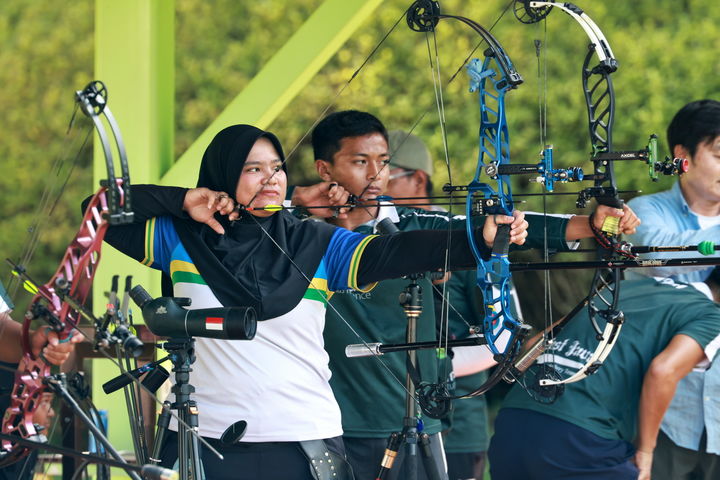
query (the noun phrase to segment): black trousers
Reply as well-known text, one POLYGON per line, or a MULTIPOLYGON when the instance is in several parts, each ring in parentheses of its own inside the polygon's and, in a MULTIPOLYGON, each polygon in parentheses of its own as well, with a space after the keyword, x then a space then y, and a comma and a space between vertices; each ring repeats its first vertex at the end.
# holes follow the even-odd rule
POLYGON ((448 465, 448 474, 449 480, 483 480, 484 476, 486 460, 486 452, 474 452, 452 453, 445 452, 448 465))
POLYGON ((716 480, 720 478, 720 456, 705 452, 706 446, 706 432, 702 436, 699 451, 684 448, 677 445, 661 430, 658 436, 657 445, 653 457, 652 480, 716 480))
MULTIPOLYGON (((381 463, 387 444, 387 438, 365 438, 343 437, 348 460, 352 467, 355 475, 355 480, 375 480, 379 472, 381 463)), ((442 479, 447 479, 445 460, 440 433, 430 435, 430 446, 432 453, 432 460, 442 479)), ((401 480, 407 478, 405 454, 405 446, 401 445, 393 467, 387 474, 386 479, 391 480, 401 480)), ((416 458, 418 480, 427 480, 427 475, 424 466, 422 456, 418 447, 416 458)))
MULTIPOLYGON (((217 439, 203 438, 223 455, 224 460, 219 460, 209 449, 201 447, 201 457, 205 474, 206 480, 313 480, 310 464, 297 442, 266 442, 262 443, 242 442, 232 445, 225 445, 217 439)), ((172 468, 178 457, 178 437, 176 432, 168 431, 160 454, 162 467, 172 468)), ((341 436, 325 440, 328 450, 344 457, 345 453, 341 436)))

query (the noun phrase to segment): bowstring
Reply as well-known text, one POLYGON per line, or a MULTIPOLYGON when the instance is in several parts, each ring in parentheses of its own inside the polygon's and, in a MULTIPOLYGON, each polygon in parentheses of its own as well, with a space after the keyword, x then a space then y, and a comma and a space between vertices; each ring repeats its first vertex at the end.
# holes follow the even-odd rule
MULTIPOLYGON (((542 26, 542 33, 537 35, 543 40, 536 39, 538 87, 540 146, 542 152, 547 144, 548 108, 548 37, 547 16, 535 26, 538 34, 542 26)), ((550 271, 546 269, 543 273, 544 293, 544 312, 543 333, 539 341, 544 342, 546 346, 554 340, 554 333, 551 327, 553 322, 552 315, 552 288, 550 271)), ((548 228, 547 223, 547 188, 543 185, 542 191, 543 211, 543 262, 549 262, 548 228)), ((554 359, 554 349, 552 353, 554 359)))
MULTIPOLYGON (((439 52, 436 33, 434 27, 431 31, 432 35, 427 32, 425 34, 429 65, 433 82, 433 89, 442 140, 444 158, 448 176, 448 182, 453 185, 447 134, 447 129, 442 81, 439 52), (432 38, 432 45, 429 39, 432 38)), ((438 351, 447 351, 447 343, 449 339, 449 301, 447 289, 447 281, 442 284, 441 295, 442 299, 440 324, 437 328, 439 333, 437 341, 438 351)), ((451 191, 449 210, 449 214, 445 254, 443 262, 443 272, 448 272, 449 260, 449 253, 451 245, 451 236, 453 197, 451 191)), ((446 383, 449 372, 449 362, 443 362, 440 355, 436 355, 435 361, 437 366, 438 379, 442 378, 446 383)))
MULTIPOLYGON (((325 293, 323 289, 314 285, 312 280, 299 266, 290 255, 282 247, 253 215, 247 215, 252 219, 262 232, 291 263, 294 267, 308 283, 309 287, 315 288, 323 298, 325 303, 343 322, 367 349, 372 353, 372 349, 370 346, 350 323, 331 302, 331 300, 325 293)), ((401 385, 404 391, 409 395, 417 402, 417 397, 411 394, 402 381, 398 378, 387 364, 381 357, 381 355, 373 352, 371 356, 375 358, 397 383, 401 385)))
MULTIPOLYGON (((281 163, 280 167, 285 165, 289 159, 293 156, 300 146, 316 127, 324 118, 327 112, 337 103, 338 99, 350 85, 360 72, 370 61, 396 28, 405 16, 408 9, 406 9, 398 19, 393 24, 391 28, 385 33, 381 39, 373 48, 367 57, 362 61, 360 65, 336 93, 327 105, 323 109, 320 114, 290 150, 281 163)), ((251 199, 247 205, 251 205, 261 190, 274 176, 281 168, 273 172, 251 199)))
MULTIPOLYGON (((38 246, 41 230, 49 224, 53 213, 58 204, 73 173, 88 144, 94 130, 90 124, 77 149, 72 144, 78 142, 78 137, 70 135, 74 125, 74 121, 78 108, 77 103, 63 141, 62 152, 71 151, 77 152, 70 163, 66 155, 60 154, 54 159, 49 175, 45 176, 45 185, 30 224, 27 229, 27 237, 23 251, 17 263, 26 267, 30 262, 38 246)), ((20 282, 12 275, 8 283, 8 294, 12 297, 16 294, 20 282)))
MULTIPOLYGON (((426 32, 426 41, 429 64, 433 81, 433 87, 435 102, 441 133, 444 159, 447 170, 449 184, 453 186, 450 158, 442 79, 441 75, 439 50, 435 28, 431 28, 432 46, 430 42, 430 35, 426 32)), ((440 293, 442 300, 440 325, 438 328, 439 334, 437 339, 438 351, 448 352, 447 346, 449 341, 450 331, 450 308, 468 326, 468 330, 472 329, 472 325, 451 304, 447 287, 447 281, 444 281, 440 293)), ((450 199, 448 212, 449 214, 445 255, 443 271, 447 272, 449 264, 449 252, 451 247, 452 213, 455 192, 451 191, 449 195, 450 199)), ((446 85, 450 85, 460 73, 483 43, 486 40, 482 37, 447 81, 446 85)), ((441 355, 436 355, 436 360, 439 377, 443 379, 443 383, 447 383, 450 369, 452 365, 451 361, 442 361, 441 355)), ((488 30, 489 33, 501 20, 513 4, 511 0, 503 10, 488 30)), ((466 215, 465 222, 472 221, 466 215)), ((434 291, 438 291, 438 287, 433 284, 434 291)), ((430 108, 423 115, 427 114, 430 108)))
MULTIPOLYGON (((536 57, 536 73, 537 81, 539 149, 542 153, 547 145, 548 130, 548 40, 547 15, 535 25, 536 37, 534 42, 536 57)), ((543 270, 543 328, 537 342, 543 342, 547 347, 554 339, 552 296, 552 287, 550 270, 543 270)), ((549 247, 547 217, 548 209, 547 205, 548 193, 544 183, 541 194, 543 209, 543 259, 545 263, 549 262, 549 247)), ((527 371, 517 375, 511 369, 508 373, 523 390, 533 397, 530 388, 525 380, 524 375, 527 371)), ((543 356, 549 353, 545 351, 539 355, 543 356)), ((550 353, 554 357, 554 351, 550 353)), ((533 366, 529 365, 528 370, 533 366)))
MULTIPOLYGON (((78 108, 77 104, 63 139, 62 152, 77 151, 74 159, 69 163, 67 155, 61 153, 55 156, 49 175, 45 175, 45 185, 27 230, 23 249, 20 255, 20 261, 14 262, 27 268, 38 246, 41 232, 52 220, 52 215, 61 198, 78 162, 82 155, 87 144, 93 133, 93 127, 89 126, 87 132, 80 143, 80 148, 75 148, 74 144, 78 142, 78 136, 70 136, 78 108)), ((17 298, 18 290, 23 281, 10 274, 7 281, 7 291, 8 299, 17 298)), ((5 332, 6 325, 4 321, 0 326, 0 338, 2 338, 5 332)))
MULTIPOLYGON (((435 102, 441 133, 444 158, 447 170, 449 184, 453 186, 447 130, 446 115, 444 100, 438 43, 435 28, 431 28, 432 35, 425 31, 429 65, 433 82, 433 87, 435 102), (429 38, 432 37, 432 45, 429 38)), ((447 281, 444 281, 440 293, 442 298, 441 315, 438 339, 438 350, 446 352, 450 334, 450 309, 472 330, 472 325, 451 304, 447 287, 447 281)), ((449 264, 449 253, 451 245, 452 213, 455 192, 451 191, 449 195, 450 199, 446 247, 443 271, 447 272, 449 264)), ((485 39, 481 38, 460 65, 450 77, 446 85, 450 85, 460 73, 483 43, 485 43, 485 39)), ((447 384, 449 372, 451 368, 451 361, 442 361, 441 355, 436 355, 436 361, 438 365, 438 372, 442 372, 439 378, 444 378, 443 382, 447 384)), ((487 31, 491 32, 509 10, 515 1, 510 1, 487 31)), ((433 284, 433 289, 438 292, 438 287, 433 284)), ((472 221, 466 215, 465 222, 472 221)), ((423 115, 428 114, 429 108, 423 115)))

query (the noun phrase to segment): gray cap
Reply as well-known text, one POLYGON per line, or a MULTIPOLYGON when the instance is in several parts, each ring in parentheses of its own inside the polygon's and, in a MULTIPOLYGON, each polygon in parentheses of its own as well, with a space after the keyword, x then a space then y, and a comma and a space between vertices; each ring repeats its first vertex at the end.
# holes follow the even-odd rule
POLYGON ((432 177, 433 171, 433 163, 428 149, 420 138, 412 134, 402 131, 396 130, 389 132, 389 150, 391 155, 390 166, 392 168, 398 167, 410 170, 422 170, 432 177))

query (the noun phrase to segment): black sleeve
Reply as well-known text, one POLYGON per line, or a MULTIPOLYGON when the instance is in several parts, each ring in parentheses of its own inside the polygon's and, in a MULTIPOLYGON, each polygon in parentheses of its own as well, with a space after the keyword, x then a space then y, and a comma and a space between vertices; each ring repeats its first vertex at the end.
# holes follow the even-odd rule
MULTIPOLYGON (((187 218, 183 208, 183 203, 187 190, 186 188, 151 185, 131 185, 131 191, 133 218, 133 223, 128 225, 110 226, 107 231, 104 240, 115 248, 140 262, 145 258, 145 222, 151 218, 167 215, 182 218, 187 218)), ((82 212, 84 213, 92 197, 88 197, 82 203, 82 212)))
MULTIPOLYGON (((466 270, 475 268, 477 264, 471 250, 465 230, 418 230, 381 236, 372 240, 365 249, 360 260, 358 271, 358 284, 366 284, 410 274, 437 270, 445 267, 448 238, 450 234, 450 248, 448 254, 448 270, 466 270)), ((484 259, 489 258, 490 250, 482 239, 482 230, 476 227, 475 232, 481 255, 484 259)))
MULTIPOLYGON (((183 204, 187 188, 167 186, 149 185, 131 185, 131 192, 132 203, 131 207, 134 214, 134 223, 143 223, 151 218, 165 215, 169 215, 184 218, 188 218, 183 209, 183 204)), ((92 197, 87 197, 82 203, 82 212, 84 213, 92 197)))

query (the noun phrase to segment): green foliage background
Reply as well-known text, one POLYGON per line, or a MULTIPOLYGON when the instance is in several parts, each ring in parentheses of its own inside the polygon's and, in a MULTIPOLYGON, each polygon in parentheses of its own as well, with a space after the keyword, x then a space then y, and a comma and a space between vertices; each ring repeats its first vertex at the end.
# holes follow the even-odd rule
MULTIPOLYGON (((80 220, 78 204, 92 189, 89 148, 72 163, 83 135, 77 127, 68 141, 63 137, 73 108, 72 93, 93 78, 93 0, 76 0, 70 4, 45 0, 11 0, 0 3, 0 133, 0 233, 0 255, 18 259, 27 243, 26 232, 34 217, 46 182, 73 171, 53 212, 42 217, 40 241, 30 268, 39 281, 49 277, 80 220), (69 159, 54 168, 53 163, 62 158, 69 159)), ((408 29, 402 16, 410 1, 386 0, 271 126, 292 154, 289 163, 292 183, 305 184, 315 180, 311 151, 305 136, 324 111, 352 108, 367 110, 379 116, 389 128, 412 129, 428 142, 436 162, 436 186, 447 182, 448 176, 427 52, 434 41, 408 29), (344 86, 396 21, 398 25, 349 85, 344 86)), ((718 10, 712 0, 583 1, 581 5, 605 33, 621 66, 613 76, 616 98, 615 149, 643 148, 650 133, 658 133, 662 140, 668 119, 685 103, 698 98, 720 98, 718 10)), ((238 2, 231 0, 176 0, 176 156, 183 152, 321 2, 320 0, 238 2)), ((535 162, 541 145, 538 122, 540 104, 546 105, 548 122, 547 142, 554 144, 556 164, 563 166, 581 165, 590 170, 586 111, 580 83, 580 70, 589 41, 579 25, 562 12, 553 10, 546 23, 528 26, 517 22, 510 8, 492 30, 526 81, 506 96, 513 162, 535 162), (538 38, 548 50, 539 64, 533 41, 538 38), (547 75, 538 75, 539 66, 546 65, 547 75)), ((466 75, 461 71, 455 80, 442 88, 452 180, 459 184, 472 176, 477 154, 478 111, 476 97, 468 93, 466 75)), ((437 29, 438 56, 444 84, 458 70, 480 39, 457 22, 444 21, 437 29)), ((466 16, 489 28, 508 5, 504 0, 478 1, 442 0, 443 11, 466 16)), ((554 308, 560 312, 585 293, 587 283, 581 272, 553 272, 554 308)), ((642 165, 627 163, 618 166, 621 189, 649 192, 669 188, 673 179, 650 183, 642 165)), ((542 292, 534 286, 542 274, 517 276, 528 317, 542 318, 542 292)), ((547 198, 547 210, 575 214, 574 196, 547 198)), ((515 191, 539 191, 539 186, 517 181, 515 191)), ((540 199, 520 206, 524 210, 543 210, 540 199)), ((0 279, 8 280, 8 269, 2 266, 0 279)), ((575 185, 564 185, 558 191, 574 191, 575 185)), ((121 126, 132 119, 118 119, 121 126)), ((17 297, 19 306, 28 300, 17 297)))

